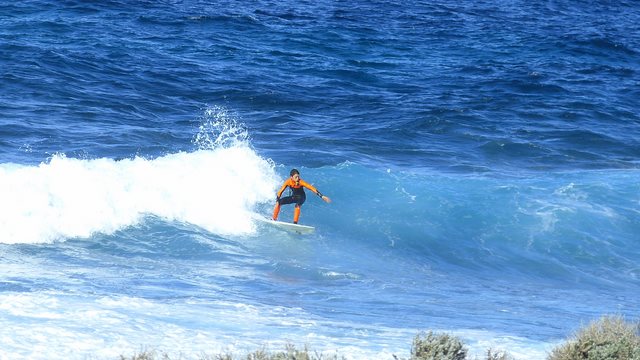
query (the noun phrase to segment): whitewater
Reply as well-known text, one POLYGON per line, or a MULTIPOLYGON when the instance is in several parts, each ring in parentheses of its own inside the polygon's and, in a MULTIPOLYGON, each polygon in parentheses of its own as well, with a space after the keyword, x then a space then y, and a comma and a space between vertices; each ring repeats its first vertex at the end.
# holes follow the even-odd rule
POLYGON ((151 160, 138 158, 115 161, 111 159, 83 160, 56 155, 48 162, 37 167, 10 165, 3 166, 1 187, 10 191, 3 192, 2 197, 14 206, 3 209, 1 238, 7 243, 47 243, 67 238, 88 237, 95 233, 111 234, 117 230, 139 223, 144 216, 154 215, 172 221, 187 222, 221 234, 243 234, 252 229, 249 209, 258 202, 271 199, 275 175, 268 162, 258 157, 247 148, 237 148, 174 154, 151 160))

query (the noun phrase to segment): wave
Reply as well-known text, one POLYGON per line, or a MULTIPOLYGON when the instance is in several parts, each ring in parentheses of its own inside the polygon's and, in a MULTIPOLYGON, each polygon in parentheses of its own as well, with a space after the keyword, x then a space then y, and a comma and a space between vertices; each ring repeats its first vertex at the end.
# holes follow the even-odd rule
POLYGON ((54 155, 49 161, 33 166, 10 163, 0 164, 0 197, 4 200, 0 212, 0 243, 45 243, 72 238, 85 238, 97 233, 110 234, 118 230, 140 223, 145 216, 152 215, 171 221, 187 222, 218 234, 240 234, 252 232, 255 226, 251 220, 252 209, 259 203, 272 199, 277 182, 273 164, 260 156, 250 146, 246 132, 224 109, 212 107, 206 111, 197 134, 193 141, 198 149, 192 152, 179 152, 151 159, 140 157, 116 160, 108 158, 90 159, 71 158, 61 154, 54 155))
MULTIPOLYGON (((358 248, 370 253, 372 258, 391 251, 397 260, 429 264, 433 269, 463 271, 485 270, 489 274, 499 270, 502 277, 551 279, 592 283, 598 286, 640 278, 640 270, 635 263, 640 251, 635 243, 640 232, 638 187, 636 170, 598 171, 550 174, 533 179, 460 176, 390 170, 378 170, 351 163, 317 168, 300 167, 302 175, 335 201, 329 206, 311 196, 303 207, 301 222, 318 227, 318 237, 331 237, 333 246, 347 252, 358 248)), ((97 233, 108 234, 140 224, 150 215, 166 221, 190 224, 222 237, 254 236, 271 237, 274 232, 266 231, 254 218, 270 214, 275 191, 288 168, 261 157, 238 133, 237 127, 217 124, 215 132, 205 125, 194 141, 209 149, 170 154, 153 159, 76 159, 58 155, 37 166, 0 164, 0 195, 4 200, 0 213, 0 243, 47 243, 73 238, 88 238, 97 233), (235 143, 220 137, 229 128, 235 143), (206 132, 217 134, 213 140, 206 132)), ((286 222, 291 215, 291 209, 284 206, 281 216, 286 222)))
MULTIPOLYGON (((350 162, 313 168, 300 164, 275 164, 252 147, 248 129, 223 107, 210 107, 205 110, 193 141, 194 151, 168 154, 152 159, 141 157, 117 160, 108 158, 78 159, 59 154, 38 165, 0 164, 0 195, 4 200, 0 210, 0 243, 47 243, 73 238, 88 238, 95 234, 109 234, 142 223, 147 216, 194 225, 219 236, 270 236, 254 218, 270 214, 275 192, 291 166, 299 168, 304 178, 334 200, 329 206, 311 196, 303 207, 301 222, 319 227, 318 237, 330 235, 335 245, 350 253, 356 247, 372 252, 372 259, 391 250, 400 260, 428 263, 430 267, 460 271, 499 270, 502 276, 548 278, 592 282, 601 286, 612 280, 638 280, 640 271, 635 262, 640 253, 636 243, 640 225, 637 221, 640 201, 636 170, 555 172, 531 178, 445 174, 423 169, 406 170, 376 169, 350 162)), ((286 221, 291 217, 291 207, 284 207, 280 216, 286 221)))

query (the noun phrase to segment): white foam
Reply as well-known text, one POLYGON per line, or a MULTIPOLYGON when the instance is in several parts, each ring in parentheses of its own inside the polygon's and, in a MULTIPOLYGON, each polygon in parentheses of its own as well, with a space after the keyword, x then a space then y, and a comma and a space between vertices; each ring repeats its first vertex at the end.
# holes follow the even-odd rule
POLYGON ((0 196, 3 200, 0 210, 0 243, 43 243, 70 238, 90 236, 95 233, 110 233, 138 223, 146 214, 154 215, 173 221, 187 222, 220 234, 242 234, 254 231, 250 213, 256 204, 272 199, 278 181, 271 163, 259 156, 246 145, 238 144, 231 147, 172 154, 154 159, 135 158, 117 161, 107 158, 88 160, 69 158, 63 155, 56 155, 48 162, 35 167, 0 163, 0 196))

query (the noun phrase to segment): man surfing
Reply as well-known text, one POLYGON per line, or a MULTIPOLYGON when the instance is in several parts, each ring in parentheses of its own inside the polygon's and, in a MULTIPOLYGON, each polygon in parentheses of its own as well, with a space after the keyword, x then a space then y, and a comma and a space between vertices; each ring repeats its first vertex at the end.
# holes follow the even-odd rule
POLYGON ((299 171, 293 168, 290 172, 290 178, 287 179, 277 193, 277 197, 272 219, 276 222, 280 211, 280 206, 283 205, 295 203, 293 223, 297 225, 300 215, 300 208, 307 198, 304 189, 305 187, 320 197, 327 203, 331 202, 330 198, 320 193, 317 189, 300 178, 299 171), (289 187, 291 191, 290 195, 285 197, 280 198, 287 187, 289 187))

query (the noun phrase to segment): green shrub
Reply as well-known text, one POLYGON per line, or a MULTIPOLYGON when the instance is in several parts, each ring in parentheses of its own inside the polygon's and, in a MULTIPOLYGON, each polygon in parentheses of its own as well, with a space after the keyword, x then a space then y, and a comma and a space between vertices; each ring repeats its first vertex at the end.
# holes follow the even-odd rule
POLYGON ((547 359, 551 360, 640 360, 640 328, 638 323, 627 323, 622 316, 604 316, 598 320, 579 330, 572 339, 554 349, 547 359))
POLYGON ((411 351, 411 360, 463 360, 466 358, 467 350, 459 338, 446 334, 435 334, 431 331, 426 334, 422 334, 424 337, 419 334, 414 339, 411 351))

